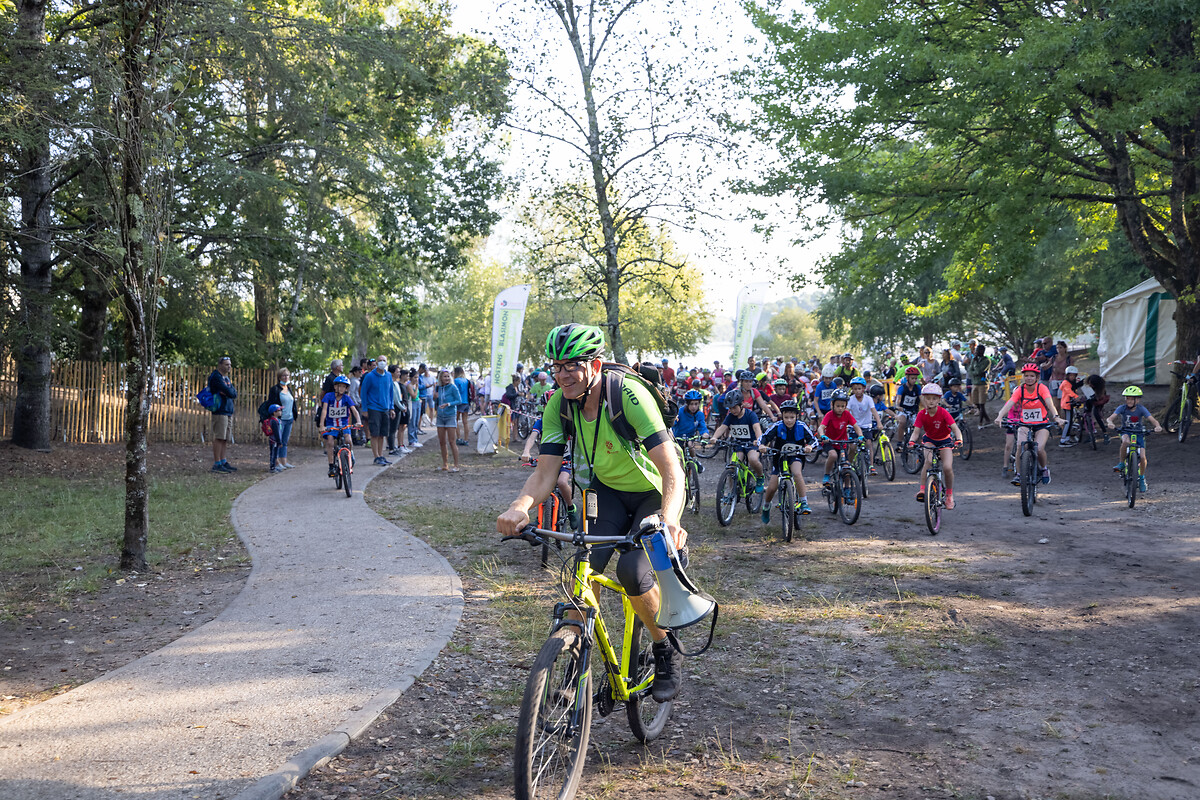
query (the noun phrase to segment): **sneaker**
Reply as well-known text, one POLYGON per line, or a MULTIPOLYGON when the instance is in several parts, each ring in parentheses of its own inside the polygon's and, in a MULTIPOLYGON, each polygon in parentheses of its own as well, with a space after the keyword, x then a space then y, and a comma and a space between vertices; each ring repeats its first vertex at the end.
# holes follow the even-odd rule
POLYGON ((827 474, 825 474, 822 479, 822 484, 827 486, 831 484, 830 476, 827 474))
POLYGON ((652 649, 655 665, 654 681, 651 686, 651 693, 654 700, 660 703, 666 702, 675 698, 679 691, 682 676, 679 662, 681 658, 667 640, 653 643, 652 649))
POLYGON ((798 507, 801 515, 807 515, 811 513, 811 509, 807 501, 808 500, 801 500, 798 507))
POLYGON ((373 464, 378 466, 382 466, 385 460, 383 457, 377 457, 373 459, 373 464))
POLYGON ((387 451, 387 455, 391 455, 393 456, 399 453, 399 448, 391 448, 387 451))
POLYGON ((1048 467, 1042 468, 1041 475, 1041 482, 1046 485, 1050 484, 1051 480, 1050 471, 1048 467))
POLYGON ((1014 473, 1010 481, 1011 485, 1016 486, 1020 485, 1020 476, 1014 473))
POLYGON ((760 494, 764 492, 764 482, 760 477, 756 482, 754 490, 755 493, 760 494))
POLYGON ((282 467, 285 469, 294 469, 296 465, 287 464, 282 467))
POLYGON ((413 452, 411 448, 404 446, 398 449, 400 453, 405 455, 409 454, 413 452))
POLYGON ((868 472, 868 476, 875 476, 879 474, 874 466, 870 467, 868 472))
POLYGON ((1139 478, 1139 487, 1140 491, 1144 493, 1148 491, 1148 485, 1145 476, 1141 475, 1139 478))
POLYGON ((698 463, 697 466, 698 470, 698 474, 703 474, 705 469, 705 467, 703 463, 698 463))
POLYGON ((423 447, 423 443, 419 441, 416 441, 413 443, 413 447, 418 448, 423 447))
POLYGON ((769 524, 770 520, 771 513, 769 508, 764 507, 761 513, 761 521, 763 525, 769 524))
POLYGON ((225 469, 223 464, 219 463, 214 463, 211 468, 211 472, 221 474, 227 474, 229 471, 225 469))
POLYGON ((284 467, 275 466, 277 467, 269 468, 269 473, 274 474, 278 474, 284 471, 284 467))
POLYGON ((388 461, 386 458, 382 457, 379 459, 381 467, 382 466, 387 466, 391 465, 392 462, 388 461))
POLYGON ((336 477, 337 473, 337 470, 335 465, 331 463, 328 467, 328 477, 336 477))
POLYGON ((1122 461, 1112 467, 1112 471, 1120 473, 1124 471, 1124 462, 1122 461))
POLYGON ((239 469, 233 466, 227 461, 222 461, 221 463, 226 472, 235 472, 239 469))
POLYGON ((1009 469, 1006 467, 1002 467, 1002 480, 1007 480, 1009 477, 1009 469))
POLYGON ((1103 443, 1104 445, 1108 445, 1110 441, 1110 437, 1108 433, 1103 434, 1103 443))
POLYGON ((1058 445, 1059 448, 1069 448, 1074 447, 1076 443, 1068 440, 1069 441, 1061 441, 1058 445))
POLYGON ((944 506, 945 510, 953 510, 955 506, 954 500, 952 494, 948 494, 945 501, 944 506))

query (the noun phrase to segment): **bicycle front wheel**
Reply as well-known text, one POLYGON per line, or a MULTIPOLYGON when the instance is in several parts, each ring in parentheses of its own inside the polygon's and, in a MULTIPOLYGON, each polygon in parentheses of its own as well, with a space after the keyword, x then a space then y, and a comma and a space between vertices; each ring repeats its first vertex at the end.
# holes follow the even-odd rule
POLYGON ((796 489, 791 479, 781 479, 779 486, 779 502, 783 539, 788 542, 792 541, 795 527, 796 503, 796 489))
POLYGON ((1022 453, 1020 461, 1020 482, 1022 514, 1031 517, 1035 500, 1035 481, 1039 480, 1036 456, 1032 450, 1025 449, 1022 453))
POLYGON ((738 497, 736 473, 730 469, 725 469, 718 480, 715 502, 717 521, 723 527, 728 526, 732 521, 738 497))
POLYGON ((868 482, 868 476, 871 464, 869 452, 869 447, 865 442, 860 444, 856 458, 856 468, 858 475, 863 498, 869 497, 868 482))
POLYGON ((920 471, 923 461, 923 454, 920 447, 913 445, 901 444, 899 452, 901 464, 905 472, 909 474, 916 474, 920 471))
POLYGON ((700 509, 700 503, 699 496, 700 490, 698 469, 695 463, 688 461, 685 472, 687 496, 685 507, 694 514, 698 514, 700 509))
POLYGON ((1126 457, 1125 482, 1128 505, 1129 509, 1135 507, 1138 488, 1138 478, 1139 466, 1137 453, 1132 444, 1126 457))
POLYGON ((848 525, 855 524, 861 512, 862 492, 857 473, 851 468, 842 471, 835 482, 834 491, 840 495, 838 511, 841 520, 848 525))
MULTIPOLYGON (((627 719, 634 735, 641 743, 648 743, 661 734, 673 711, 673 700, 658 704, 652 697, 649 688, 631 695, 626 705, 627 719)), ((652 640, 640 619, 635 616, 632 631, 631 667, 628 671, 631 677, 632 685, 638 685, 654 674, 654 661, 652 647, 652 640)), ((676 654, 677 659, 683 658, 676 654)))
POLYGON ((894 481, 896 473, 896 458, 895 453, 890 441, 883 441, 880 445, 879 452, 885 477, 889 482, 894 481))
POLYGON ((352 497, 352 484, 351 455, 348 450, 343 450, 339 452, 339 470, 342 475, 341 481, 346 497, 352 497))
POLYGON ((572 627, 565 627, 551 635, 539 652, 527 682, 517 725, 514 761, 514 789, 517 800, 571 800, 577 792, 586 758, 592 714, 591 679, 587 665, 581 662, 582 642, 580 633, 572 627))
POLYGON ((963 443, 960 452, 961 458, 965 461, 969 461, 973 450, 973 435, 971 431, 970 426, 964 423, 960 429, 963 439, 963 443))
POLYGON ((936 535, 940 529, 943 494, 944 490, 939 477, 931 472, 925 495, 925 516, 927 527, 931 535, 936 535))

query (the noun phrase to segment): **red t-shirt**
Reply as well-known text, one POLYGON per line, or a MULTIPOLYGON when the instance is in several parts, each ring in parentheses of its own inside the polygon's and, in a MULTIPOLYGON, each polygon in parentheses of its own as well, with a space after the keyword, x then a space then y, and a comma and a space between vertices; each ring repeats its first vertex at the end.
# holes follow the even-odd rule
POLYGON ((950 414, 944 407, 938 406, 932 415, 922 408, 915 417, 914 426, 922 428, 926 436, 933 441, 941 441, 952 438, 952 426, 954 422, 950 414))
POLYGON ((841 415, 837 415, 831 410, 824 415, 821 422, 825 429, 825 436, 834 440, 846 440, 850 438, 848 434, 856 423, 855 417, 846 409, 841 415))

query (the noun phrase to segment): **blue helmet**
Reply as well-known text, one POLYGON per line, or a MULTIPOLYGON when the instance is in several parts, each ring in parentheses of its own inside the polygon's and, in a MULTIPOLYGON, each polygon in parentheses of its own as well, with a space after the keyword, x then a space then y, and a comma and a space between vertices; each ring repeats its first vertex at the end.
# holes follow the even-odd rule
POLYGON ((851 378, 849 386, 859 385, 866 386, 866 380, 862 377, 856 377, 852 379, 851 378))
POLYGON ((350 384, 349 378, 343 375, 339 375, 334 378, 333 383, 336 387, 337 384, 345 384, 348 388, 350 384))
POLYGON ((703 396, 700 391, 695 389, 691 389, 684 394, 683 399, 686 401, 698 400, 702 400, 703 396))

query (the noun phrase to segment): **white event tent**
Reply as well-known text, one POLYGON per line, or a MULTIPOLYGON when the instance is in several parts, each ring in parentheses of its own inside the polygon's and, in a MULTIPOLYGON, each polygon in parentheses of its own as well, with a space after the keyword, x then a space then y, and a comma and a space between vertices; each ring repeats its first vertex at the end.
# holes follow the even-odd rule
POLYGON ((1169 384, 1171 377, 1168 363, 1175 359, 1176 346, 1175 298, 1152 278, 1103 303, 1098 351, 1101 374, 1108 382, 1150 384, 1169 384))

